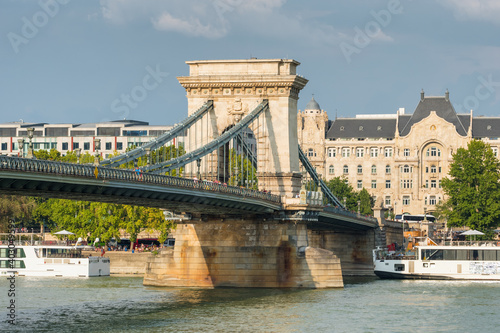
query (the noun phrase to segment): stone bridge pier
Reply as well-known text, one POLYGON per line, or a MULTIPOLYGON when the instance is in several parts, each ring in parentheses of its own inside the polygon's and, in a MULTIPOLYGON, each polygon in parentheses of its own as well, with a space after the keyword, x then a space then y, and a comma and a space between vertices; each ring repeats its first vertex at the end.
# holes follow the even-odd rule
POLYGON ((288 221, 276 221, 271 217, 255 216, 242 218, 195 218, 187 223, 179 223, 175 232, 176 242, 174 248, 160 252, 157 256, 153 256, 147 264, 144 280, 144 285, 212 288, 217 287, 291 287, 318 288, 343 287, 342 273, 339 258, 330 251, 309 246, 307 224, 288 221))

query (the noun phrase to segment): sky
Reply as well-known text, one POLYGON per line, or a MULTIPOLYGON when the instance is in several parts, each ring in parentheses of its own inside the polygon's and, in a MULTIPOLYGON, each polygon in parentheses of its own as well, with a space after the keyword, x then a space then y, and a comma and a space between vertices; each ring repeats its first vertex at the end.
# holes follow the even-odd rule
POLYGON ((421 89, 428 96, 444 96, 446 89, 450 91, 450 99, 458 113, 469 113, 472 108, 475 116, 500 116, 500 0, 308 0, 38 0, 0 0, 0 123, 16 121, 55 123, 87 123, 123 119, 145 120, 153 125, 174 125, 187 117, 186 93, 175 77, 189 75, 185 61, 218 59, 279 58, 295 59, 300 62, 297 73, 310 80, 300 94, 299 109, 304 109, 312 94, 331 119, 337 117, 353 117, 357 114, 394 114, 398 108, 405 108, 407 113, 412 113, 419 102, 421 89), (136 98, 126 100, 134 92, 136 98))

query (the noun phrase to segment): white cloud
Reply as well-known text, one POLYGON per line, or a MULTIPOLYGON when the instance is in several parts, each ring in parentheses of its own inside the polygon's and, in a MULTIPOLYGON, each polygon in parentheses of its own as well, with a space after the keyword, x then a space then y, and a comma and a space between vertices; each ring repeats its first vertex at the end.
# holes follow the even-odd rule
POLYGON ((215 27, 210 24, 202 24, 198 18, 191 17, 188 21, 180 18, 173 17, 170 13, 165 12, 157 19, 152 20, 154 26, 157 30, 181 32, 182 33, 193 36, 198 36, 210 38, 218 38, 223 37, 228 32, 223 24, 220 28, 215 27))
POLYGON ((500 1, 496 0, 443 0, 441 3, 446 7, 450 8, 453 12, 454 16, 458 19, 463 20, 475 20, 493 22, 491 23, 499 24, 500 22, 498 18, 500 15, 500 1))

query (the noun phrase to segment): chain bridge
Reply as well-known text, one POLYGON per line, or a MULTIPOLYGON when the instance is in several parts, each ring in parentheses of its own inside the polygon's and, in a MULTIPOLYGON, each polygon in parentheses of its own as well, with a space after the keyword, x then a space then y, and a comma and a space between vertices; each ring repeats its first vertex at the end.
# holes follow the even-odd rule
POLYGON ((175 229, 176 244, 174 248, 162 252, 148 262, 144 283, 152 285, 210 287, 224 286, 247 287, 342 287, 342 274, 371 274, 371 250, 375 244, 376 219, 348 211, 323 182, 298 145, 297 132, 297 104, 299 92, 307 83, 306 79, 296 74, 297 61, 286 59, 188 61, 191 75, 177 78, 186 91, 188 100, 188 117, 170 130, 147 143, 94 165, 86 165, 0 156, 0 193, 141 205, 163 208, 184 216, 175 229), (308 192, 306 184, 318 189, 308 192))

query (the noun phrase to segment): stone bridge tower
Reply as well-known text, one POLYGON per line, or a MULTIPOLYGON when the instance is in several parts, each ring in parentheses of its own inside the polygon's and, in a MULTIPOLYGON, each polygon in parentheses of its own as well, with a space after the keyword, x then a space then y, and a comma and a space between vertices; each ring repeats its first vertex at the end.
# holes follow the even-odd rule
POLYGON ((197 139, 206 142, 214 139, 253 110, 266 98, 269 102, 269 111, 250 127, 256 137, 257 143, 259 188, 287 197, 292 197, 300 191, 301 177, 299 168, 297 128, 297 105, 299 92, 306 84, 308 80, 296 74, 296 67, 301 63, 290 59, 248 59, 244 60, 218 60, 188 61, 190 75, 177 78, 186 91, 188 100, 188 110, 189 116, 198 109, 208 100, 214 100, 214 111, 204 139, 197 139))

